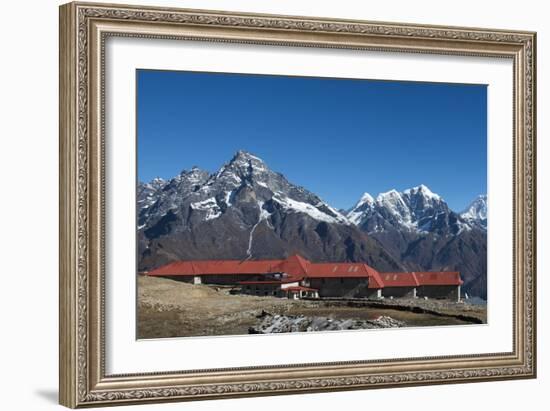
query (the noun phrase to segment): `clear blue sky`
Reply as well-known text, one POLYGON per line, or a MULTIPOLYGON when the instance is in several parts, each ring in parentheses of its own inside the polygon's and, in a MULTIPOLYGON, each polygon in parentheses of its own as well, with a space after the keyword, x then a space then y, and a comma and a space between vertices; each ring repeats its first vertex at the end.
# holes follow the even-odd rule
POLYGON ((487 91, 485 85, 469 85, 273 76, 137 70, 137 115, 138 179, 148 181, 155 177, 171 178, 183 170, 196 166, 214 172, 231 158, 237 150, 244 149, 262 158, 272 170, 281 172, 292 182, 303 186, 337 208, 350 208, 366 190, 373 195, 395 188, 400 191, 423 183, 444 198, 452 209, 460 211, 476 196, 487 191, 487 91))

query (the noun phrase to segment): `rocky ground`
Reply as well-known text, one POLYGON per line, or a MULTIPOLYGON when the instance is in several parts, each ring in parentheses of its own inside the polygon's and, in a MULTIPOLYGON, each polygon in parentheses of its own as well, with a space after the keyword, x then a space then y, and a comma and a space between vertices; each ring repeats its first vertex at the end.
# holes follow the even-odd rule
POLYGON ((353 302, 292 300, 272 297, 261 297, 229 294, 231 287, 193 285, 163 278, 138 276, 137 330, 138 338, 153 338, 195 336, 233 335, 246 334, 252 332, 287 332, 282 330, 288 328, 292 331, 336 330, 378 328, 405 326, 461 325, 473 323, 469 320, 458 318, 452 313, 459 314, 466 307, 458 306, 451 309, 436 301, 423 301, 402 302, 386 300, 382 303, 370 302, 368 306, 363 302, 353 302), (444 316, 438 315, 428 312, 416 312, 406 305, 415 303, 434 309, 448 310, 444 316))
POLYGON ((399 321, 387 316, 381 316, 374 320, 348 319, 335 319, 328 317, 309 317, 302 315, 295 316, 283 315, 274 315, 270 313, 264 312, 258 317, 262 320, 258 325, 249 329, 249 333, 254 334, 265 334, 295 332, 328 331, 391 328, 396 328, 405 326, 404 321, 399 321))

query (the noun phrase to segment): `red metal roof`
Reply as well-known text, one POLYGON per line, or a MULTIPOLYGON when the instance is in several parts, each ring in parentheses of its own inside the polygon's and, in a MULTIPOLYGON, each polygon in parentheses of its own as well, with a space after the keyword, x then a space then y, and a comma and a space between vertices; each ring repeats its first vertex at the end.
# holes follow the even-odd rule
POLYGON ((299 281, 305 278, 339 278, 343 277, 364 278, 369 277, 369 288, 377 289, 386 287, 412 287, 422 285, 463 285, 459 272, 395 272, 381 273, 364 263, 312 263, 297 254, 282 260, 248 260, 244 261, 234 260, 208 260, 178 261, 164 265, 147 273, 153 276, 183 276, 206 275, 230 275, 243 274, 256 275, 282 273, 286 273, 289 277, 282 279, 287 282, 299 281))
POLYGON ((463 283, 458 272, 386 272, 380 274, 384 287, 412 287, 424 285, 462 285, 463 283))
POLYGON ((306 274, 307 268, 311 263, 300 256, 296 255, 290 257, 285 260, 247 260, 243 261, 237 260, 204 260, 178 261, 164 265, 148 272, 148 275, 158 276, 169 275, 187 276, 212 274, 219 275, 242 274, 260 274, 287 273, 289 276, 303 278, 306 274))
POLYGON ((419 284, 414 273, 410 272, 386 272, 380 274, 384 287, 415 287, 419 285, 419 284))
POLYGON ((414 272, 416 278, 420 286, 421 285, 462 285, 463 281, 461 280, 459 272, 414 272))
POLYGON ((308 278, 329 278, 352 277, 369 277, 369 271, 366 265, 361 263, 316 263, 310 265, 307 275, 308 278))
POLYGON ((275 267, 279 272, 283 272, 288 274, 293 277, 299 278, 303 278, 308 273, 309 267, 312 265, 309 261, 298 255, 294 255, 289 257, 285 260, 281 260, 281 262, 275 267))
POLYGON ((384 284, 379 273, 375 270, 373 270, 372 274, 369 278, 368 288, 371 289, 379 289, 384 287, 384 284))
POLYGON ((193 261, 179 261, 167 264, 148 272, 148 275, 157 276, 166 276, 171 275, 176 276, 211 275, 251 274, 266 274, 279 272, 275 267, 280 264, 285 260, 261 260, 255 261, 249 260, 245 261, 233 260, 195 260, 193 261))

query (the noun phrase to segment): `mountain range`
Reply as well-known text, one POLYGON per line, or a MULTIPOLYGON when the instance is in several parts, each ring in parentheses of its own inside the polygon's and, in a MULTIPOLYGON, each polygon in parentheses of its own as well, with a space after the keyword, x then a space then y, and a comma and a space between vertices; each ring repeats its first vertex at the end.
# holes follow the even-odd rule
POLYGON ((465 284, 464 289, 470 294, 486 298, 487 244, 487 196, 483 195, 475 199, 467 209, 460 213, 452 211, 440 196, 432 192, 424 184, 401 192, 393 190, 380 194, 375 198, 366 192, 354 207, 347 212, 347 217, 363 231, 379 241, 387 251, 409 270, 413 271, 428 270, 441 270, 460 271, 465 284))
POLYGON ((425 270, 459 270, 465 281, 465 291, 486 299, 486 259, 487 195, 476 198, 468 208, 459 214, 450 210, 445 201, 423 185, 400 192, 394 190, 380 194, 375 198, 366 192, 351 210, 336 210, 312 192, 288 181, 283 174, 272 171, 260 158, 245 151, 238 151, 228 163, 212 174, 196 167, 182 172, 170 180, 157 178, 147 183, 139 183, 137 188, 138 270, 146 270, 174 260, 185 259, 258 259, 281 258, 298 253, 313 261, 363 261, 380 271, 425 270))

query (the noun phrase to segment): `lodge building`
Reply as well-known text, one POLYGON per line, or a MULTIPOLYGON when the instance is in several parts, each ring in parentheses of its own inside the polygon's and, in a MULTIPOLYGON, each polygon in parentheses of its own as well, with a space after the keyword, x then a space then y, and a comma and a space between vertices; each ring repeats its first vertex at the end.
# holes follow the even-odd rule
POLYGON ((253 295, 283 297, 295 299, 307 297, 312 298, 425 298, 449 299, 456 301, 460 301, 460 288, 463 283, 458 272, 389 272, 381 273, 364 263, 313 263, 297 254, 286 259, 276 260, 210 260, 176 261, 147 272, 146 275, 166 277, 195 284, 208 284, 231 285, 238 287, 241 293, 253 295))

